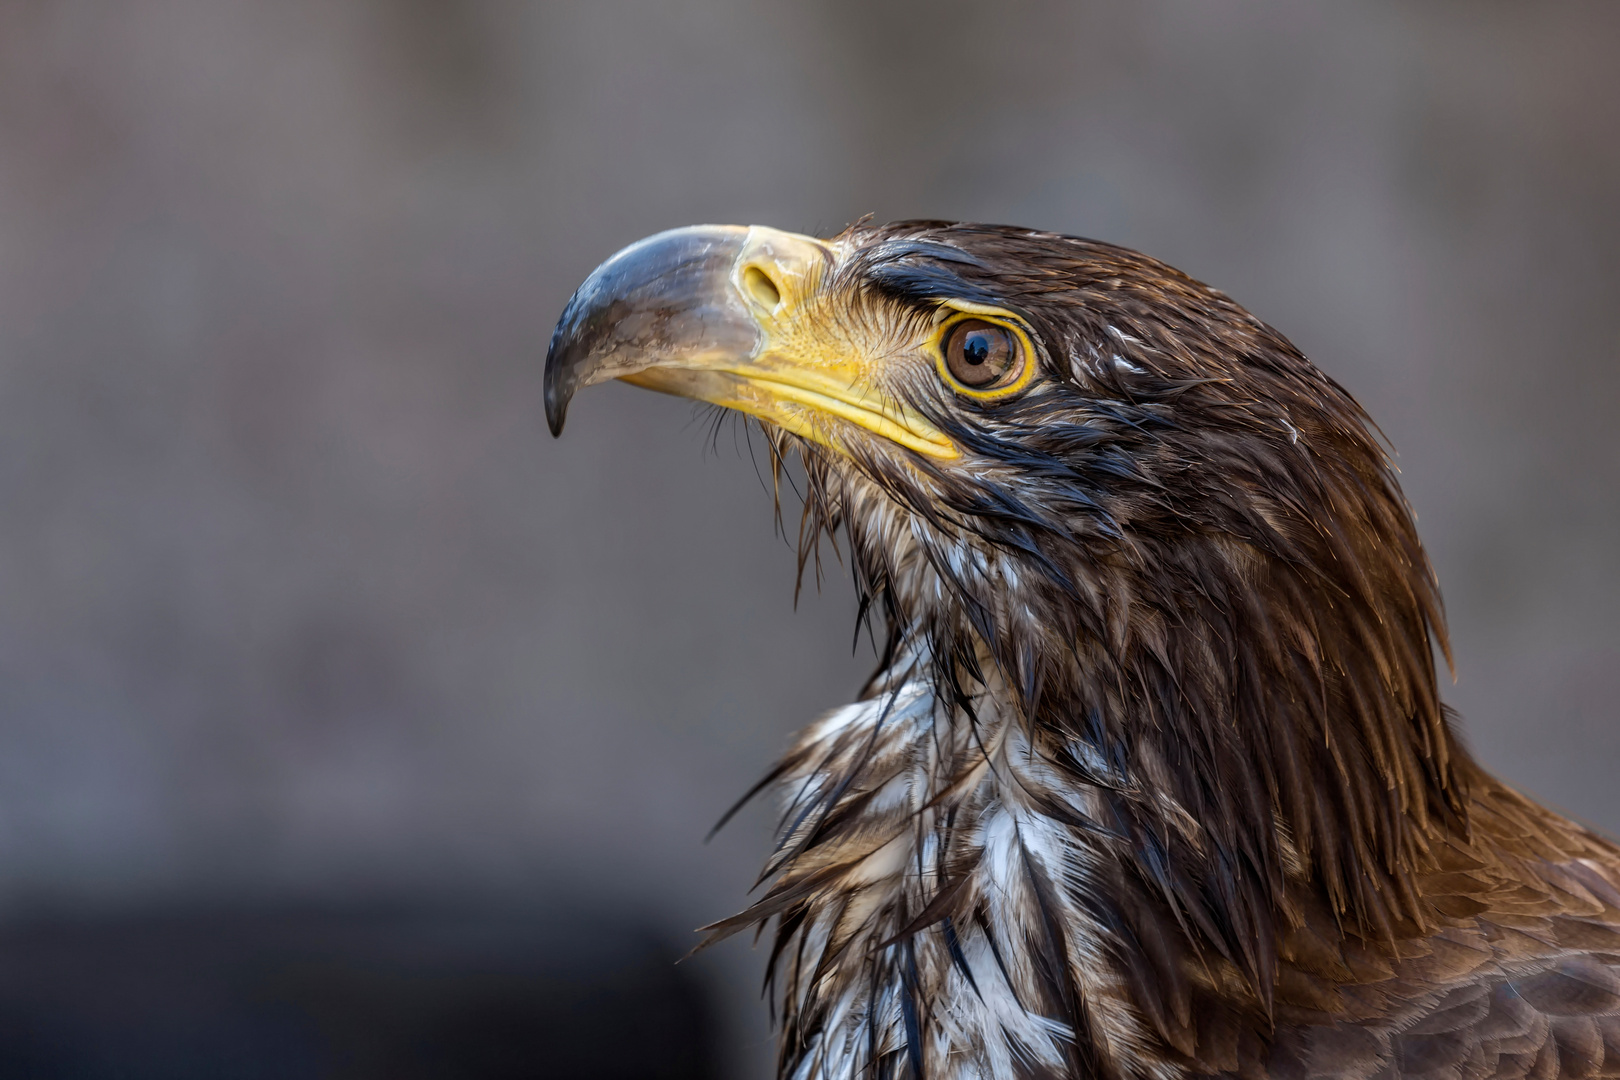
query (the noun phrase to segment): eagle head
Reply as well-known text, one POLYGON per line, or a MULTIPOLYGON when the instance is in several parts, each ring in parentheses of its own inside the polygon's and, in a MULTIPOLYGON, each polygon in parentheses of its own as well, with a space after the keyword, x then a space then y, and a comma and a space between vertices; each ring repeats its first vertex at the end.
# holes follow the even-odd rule
MULTIPOLYGON (((1332 920, 1379 940, 1419 931, 1431 916, 1411 882, 1426 866, 1434 837, 1466 832, 1470 766, 1437 697, 1434 644, 1444 647, 1443 614, 1432 574, 1389 462, 1358 403, 1281 335, 1220 292, 1146 256, 1111 244, 1007 226, 913 221, 857 225, 829 240, 760 227, 701 226, 664 232, 626 248, 599 267, 574 294, 553 334, 544 389, 554 434, 576 389, 611 378, 735 410, 758 421, 776 460, 799 455, 808 480, 803 536, 846 534, 863 610, 886 627, 883 661, 866 697, 926 688, 924 718, 841 756, 831 727, 782 767, 807 779, 772 872, 783 876, 775 891, 739 919, 780 918, 787 934, 814 925, 813 900, 873 881, 876 849, 854 837, 934 836, 906 844, 939 865, 902 897, 861 907, 877 922, 871 944, 896 942, 931 919, 960 929, 971 913, 999 910, 955 892, 1001 836, 992 823, 1014 805, 1032 884, 1022 917, 1072 902, 1068 944, 1080 925, 1106 927, 1121 970, 1134 971, 1126 942, 1168 938, 1229 966, 1257 1017, 1270 1010, 1277 941, 1317 897, 1332 920), (872 824, 893 776, 918 769, 881 827, 872 824), (1058 822, 1065 854, 1042 853, 1030 822, 1058 822)), ((1047 985, 1042 1013, 1070 1025, 1105 989, 1047 985)), ((834 1022, 830 1004, 816 1021, 797 1000, 798 1041, 834 1022)), ((1174 1012, 1149 1017, 1162 1042, 1178 1043, 1174 1012)))

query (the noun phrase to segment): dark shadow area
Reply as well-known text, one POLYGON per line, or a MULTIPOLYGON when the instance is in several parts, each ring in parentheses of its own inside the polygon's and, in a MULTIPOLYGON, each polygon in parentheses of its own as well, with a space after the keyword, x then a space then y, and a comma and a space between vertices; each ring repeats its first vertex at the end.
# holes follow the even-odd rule
POLYGON ((0 928, 0 1079, 245 1080, 571 1077, 583 1078, 695 1078, 716 1076, 713 1023, 706 987, 656 935, 602 915, 524 911, 350 911, 160 913, 101 919, 30 919, 0 928))

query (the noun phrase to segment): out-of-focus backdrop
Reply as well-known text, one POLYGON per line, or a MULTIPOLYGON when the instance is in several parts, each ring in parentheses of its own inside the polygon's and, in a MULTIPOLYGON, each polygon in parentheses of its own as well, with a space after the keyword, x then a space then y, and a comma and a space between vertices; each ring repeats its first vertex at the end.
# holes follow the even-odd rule
POLYGON ((695 927, 738 908, 768 842, 769 808, 753 809, 706 847, 702 835, 804 721, 849 697, 872 658, 850 650, 852 599, 838 574, 793 609, 793 563, 746 450, 710 436, 687 403, 615 386, 581 396, 561 442, 546 435, 540 400, 543 349, 568 293, 599 260, 647 232, 709 220, 830 232, 863 215, 998 220, 1138 246, 1225 290, 1285 333, 1364 402, 1393 444, 1448 601, 1459 680, 1446 691, 1482 759, 1531 791, 1605 828, 1620 820, 1620 8, 1611 3, 857 3, 852 0, 530 3, 424 0, 105 3, 11 0, 0 6, 0 922, 0 1076, 371 1075, 761 1075, 770 1053, 758 954, 735 942, 674 968, 695 927))

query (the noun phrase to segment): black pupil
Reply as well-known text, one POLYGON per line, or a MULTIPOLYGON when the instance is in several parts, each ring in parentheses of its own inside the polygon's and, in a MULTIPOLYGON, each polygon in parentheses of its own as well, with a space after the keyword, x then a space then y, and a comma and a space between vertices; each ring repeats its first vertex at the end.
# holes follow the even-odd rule
POLYGON ((946 348, 946 359, 952 377, 965 386, 977 389, 987 388, 1011 376, 1016 376, 1019 363, 1018 347, 1012 336, 1005 328, 980 320, 963 320, 950 334, 946 348))
POLYGON ((985 331, 978 330, 967 333, 963 346, 964 358, 968 364, 975 366, 983 365, 990 357, 992 350, 990 335, 985 331))

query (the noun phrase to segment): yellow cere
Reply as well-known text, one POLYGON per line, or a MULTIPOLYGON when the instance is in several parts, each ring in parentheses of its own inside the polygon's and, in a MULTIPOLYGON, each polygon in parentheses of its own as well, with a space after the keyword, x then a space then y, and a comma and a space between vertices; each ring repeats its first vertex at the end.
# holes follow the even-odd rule
POLYGON ((851 297, 828 293, 822 287, 835 253, 819 240, 755 226, 734 270, 731 283, 764 333, 763 345, 754 357, 708 358, 699 370, 659 367, 625 377, 625 381, 651 389, 694 397, 751 415, 836 451, 847 452, 837 441, 837 419, 855 425, 920 454, 947 460, 961 456, 957 447, 926 418, 882 390, 879 366, 887 359, 916 350, 917 342, 896 343, 893 322, 877 310, 850 310, 851 297))

